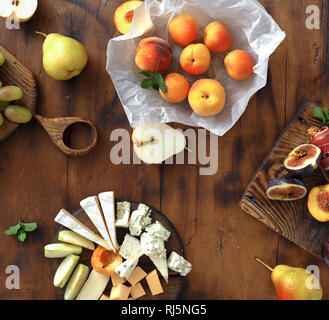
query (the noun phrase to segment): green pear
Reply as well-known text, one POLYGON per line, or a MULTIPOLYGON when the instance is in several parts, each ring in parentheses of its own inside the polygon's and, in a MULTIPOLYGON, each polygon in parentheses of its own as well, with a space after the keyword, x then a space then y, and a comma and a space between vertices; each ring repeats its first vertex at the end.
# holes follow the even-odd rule
POLYGON ((63 230, 59 232, 58 239, 60 241, 66 242, 71 244, 85 248, 90 250, 94 250, 95 248, 95 246, 93 242, 70 230, 63 230))
POLYGON ((45 257, 50 258, 60 258, 65 257, 71 254, 75 254, 79 255, 82 251, 82 247, 70 244, 56 243, 52 243, 54 244, 49 244, 44 247, 44 251, 45 257))
POLYGON ((71 277, 68 283, 65 291, 64 298, 66 300, 74 300, 80 291, 86 281, 88 277, 89 271, 89 267, 85 265, 80 263, 76 268, 71 277))
POLYGON ((54 278, 53 283, 55 287, 63 288, 66 284, 75 268, 80 258, 79 256, 74 254, 70 254, 69 256, 65 257, 65 259, 61 262, 56 271, 54 278))
POLYGON ((88 55, 86 49, 81 43, 74 39, 69 37, 64 36, 60 34, 54 33, 47 35, 40 32, 36 32, 46 37, 43 46, 43 65, 46 72, 49 76, 56 80, 68 80, 80 74, 85 67, 87 63, 88 59, 88 55))
POLYGON ((322 300, 322 290, 321 285, 318 278, 313 274, 307 270, 303 268, 293 267, 285 265, 278 265, 274 268, 272 268, 267 265, 262 261, 256 257, 256 261, 257 261, 263 265, 272 272, 271 277, 272 282, 275 288, 279 300, 322 300))

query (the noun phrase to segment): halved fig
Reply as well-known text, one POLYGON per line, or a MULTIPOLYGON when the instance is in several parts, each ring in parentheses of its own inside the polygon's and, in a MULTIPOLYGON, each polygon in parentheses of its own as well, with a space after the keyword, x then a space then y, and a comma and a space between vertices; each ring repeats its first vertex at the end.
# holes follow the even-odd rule
POLYGON ((280 177, 271 180, 267 188, 266 193, 267 197, 272 200, 276 200, 287 201, 297 200, 302 198, 306 195, 307 191, 305 186, 302 181, 289 175, 284 176, 280 177))
POLYGON ((311 215, 317 220, 321 222, 325 222, 329 221, 329 184, 319 186, 312 188, 309 194, 308 199, 308 209, 311 215))
POLYGON ((313 144, 302 144, 292 150, 284 161, 284 165, 288 172, 295 176, 299 177, 303 177, 311 173, 316 169, 317 169, 321 160, 321 149, 317 146, 313 144))

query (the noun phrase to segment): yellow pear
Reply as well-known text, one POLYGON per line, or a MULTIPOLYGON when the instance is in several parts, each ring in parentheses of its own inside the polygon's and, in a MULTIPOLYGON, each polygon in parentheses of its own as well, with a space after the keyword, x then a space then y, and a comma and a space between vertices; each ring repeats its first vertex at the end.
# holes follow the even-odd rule
POLYGON ((309 271, 303 268, 287 266, 288 265, 278 265, 274 268, 272 268, 267 265, 262 261, 256 257, 256 261, 262 264, 271 271, 271 279, 275 288, 279 300, 322 300, 322 288, 318 278, 313 274, 309 271))
POLYGON ((56 80, 68 80, 80 74, 85 67, 88 60, 88 56, 87 52, 85 48, 81 43, 76 40, 72 38, 61 35, 62 34, 52 33, 48 35, 38 32, 37 33, 45 36, 46 38, 43 45, 43 65, 46 72, 49 76, 56 80))

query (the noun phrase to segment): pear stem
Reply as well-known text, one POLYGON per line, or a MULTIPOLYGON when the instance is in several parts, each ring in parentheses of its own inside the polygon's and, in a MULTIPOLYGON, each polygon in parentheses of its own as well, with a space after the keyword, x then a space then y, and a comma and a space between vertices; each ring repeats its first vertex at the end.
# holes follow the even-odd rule
POLYGON ((274 269, 270 267, 257 257, 256 256, 255 260, 260 263, 268 269, 273 272, 274 269))
POLYGON ((184 147, 184 150, 185 148, 188 152, 193 153, 192 150, 188 149, 190 148, 184 147))
POLYGON ((46 37, 48 36, 44 33, 37 31, 34 33, 41 35, 45 37, 46 37))

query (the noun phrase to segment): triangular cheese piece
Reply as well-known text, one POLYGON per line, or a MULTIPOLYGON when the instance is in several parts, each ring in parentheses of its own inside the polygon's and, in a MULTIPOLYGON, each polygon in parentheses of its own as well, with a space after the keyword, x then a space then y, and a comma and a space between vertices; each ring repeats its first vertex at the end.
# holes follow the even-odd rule
POLYGON ((115 192, 112 191, 108 192, 104 192, 99 194, 98 196, 101 206, 103 213, 107 226, 110 237, 112 241, 113 246, 118 250, 119 250, 119 246, 117 242, 116 232, 115 217, 115 200, 114 193, 115 192))
POLYGON ((77 219, 64 209, 61 209, 57 215, 54 220, 58 223, 73 231, 97 244, 101 245, 102 246, 109 250, 111 250, 112 247, 105 241, 77 219))
POLYGON ((80 205, 84 210, 97 229, 100 233, 101 235, 111 247, 112 251, 116 252, 116 250, 113 245, 112 241, 109 235, 106 224, 97 196, 92 196, 80 201, 80 205))
POLYGON ((151 256, 151 254, 149 257, 152 261, 163 277, 168 284, 168 269, 166 256, 165 254, 160 256, 156 255, 151 256))

